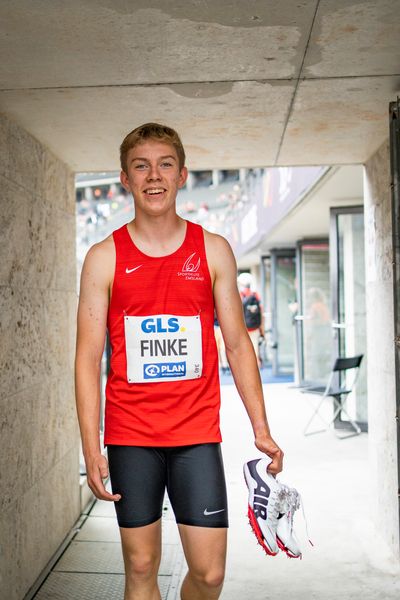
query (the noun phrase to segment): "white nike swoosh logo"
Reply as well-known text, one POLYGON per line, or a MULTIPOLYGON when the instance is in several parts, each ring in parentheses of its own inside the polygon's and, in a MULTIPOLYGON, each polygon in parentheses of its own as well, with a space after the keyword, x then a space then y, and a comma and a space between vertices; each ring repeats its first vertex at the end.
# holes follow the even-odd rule
POLYGON ((126 272, 127 274, 131 273, 136 270, 140 268, 143 265, 140 265, 136 267, 131 269, 126 268, 126 272))
POLYGON ((204 511, 204 515, 206 516, 215 514, 225 511, 225 509, 222 509, 214 511, 208 511, 208 509, 205 509, 204 511))

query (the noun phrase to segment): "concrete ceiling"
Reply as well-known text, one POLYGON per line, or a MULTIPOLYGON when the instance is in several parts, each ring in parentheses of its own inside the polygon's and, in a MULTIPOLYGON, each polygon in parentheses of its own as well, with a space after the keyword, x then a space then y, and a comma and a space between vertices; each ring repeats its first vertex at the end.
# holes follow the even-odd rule
POLYGON ((388 135, 388 104, 400 91, 400 0, 246 0, 85 0, 2 0, 0 7, 0 111, 17 121, 76 171, 100 171, 118 169, 118 147, 124 135, 139 124, 152 120, 164 122, 179 129, 187 151, 189 168, 197 169, 284 165, 352 164, 365 162, 388 135))

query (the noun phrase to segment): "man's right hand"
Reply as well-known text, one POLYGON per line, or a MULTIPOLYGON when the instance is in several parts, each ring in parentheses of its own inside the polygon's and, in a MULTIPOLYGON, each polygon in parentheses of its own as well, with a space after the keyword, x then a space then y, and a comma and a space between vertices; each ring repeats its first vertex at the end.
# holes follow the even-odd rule
POLYGON ((106 489, 103 482, 109 475, 108 464, 106 457, 100 454, 86 460, 87 480, 89 487, 95 496, 99 499, 107 501, 118 501, 122 498, 120 494, 110 494, 106 489))

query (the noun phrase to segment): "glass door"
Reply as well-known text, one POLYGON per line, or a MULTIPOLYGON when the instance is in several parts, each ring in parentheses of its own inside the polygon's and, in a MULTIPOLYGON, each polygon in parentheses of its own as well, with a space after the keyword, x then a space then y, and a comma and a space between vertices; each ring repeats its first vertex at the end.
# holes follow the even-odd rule
POLYGON ((318 240, 303 240, 298 242, 297 247, 298 294, 296 312, 294 319, 296 326, 296 346, 298 355, 296 381, 300 386, 311 385, 324 385, 328 378, 332 364, 332 338, 330 304, 329 255, 329 240, 322 239, 318 240))
POLYGON ((290 307, 295 300, 295 253, 294 249, 280 249, 271 251, 271 294, 272 306, 271 317, 272 332, 271 336, 272 358, 272 374, 276 376, 293 374, 294 368, 294 340, 292 318, 290 307))
MULTIPOLYGON (((366 347, 366 316, 365 293, 364 232, 364 218, 362 205, 354 207, 331 208, 331 225, 330 229, 331 263, 332 315, 332 323, 334 356, 352 356, 360 354, 364 355, 356 390, 348 398, 347 407, 352 418, 357 421, 363 430, 367 429, 368 418, 367 414, 366 347)), ((337 424, 346 425, 339 418, 337 424)))

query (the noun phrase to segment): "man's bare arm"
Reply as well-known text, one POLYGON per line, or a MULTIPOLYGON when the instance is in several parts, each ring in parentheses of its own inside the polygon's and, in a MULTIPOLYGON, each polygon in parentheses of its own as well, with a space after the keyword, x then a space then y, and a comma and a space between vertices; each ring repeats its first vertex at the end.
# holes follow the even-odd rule
POLYGON ((275 474, 282 470, 283 453, 274 441, 271 436, 265 409, 262 387, 256 357, 244 321, 242 304, 237 285, 237 266, 231 248, 224 238, 206 232, 205 236, 207 256, 213 282, 214 296, 218 320, 222 331, 225 343, 227 356, 238 391, 248 414, 253 428, 256 448, 273 458, 268 470, 275 474))
POLYGON ((100 419, 100 376, 101 360, 105 342, 108 305, 109 299, 109 288, 113 275, 115 251, 112 240, 108 239, 92 247, 87 254, 82 270, 77 323, 77 338, 75 368, 76 405, 81 434, 83 450, 86 466, 88 485, 97 498, 105 500, 118 500, 121 496, 109 494, 105 489, 103 481, 108 475, 108 466, 106 458, 101 454, 99 425, 100 419))

